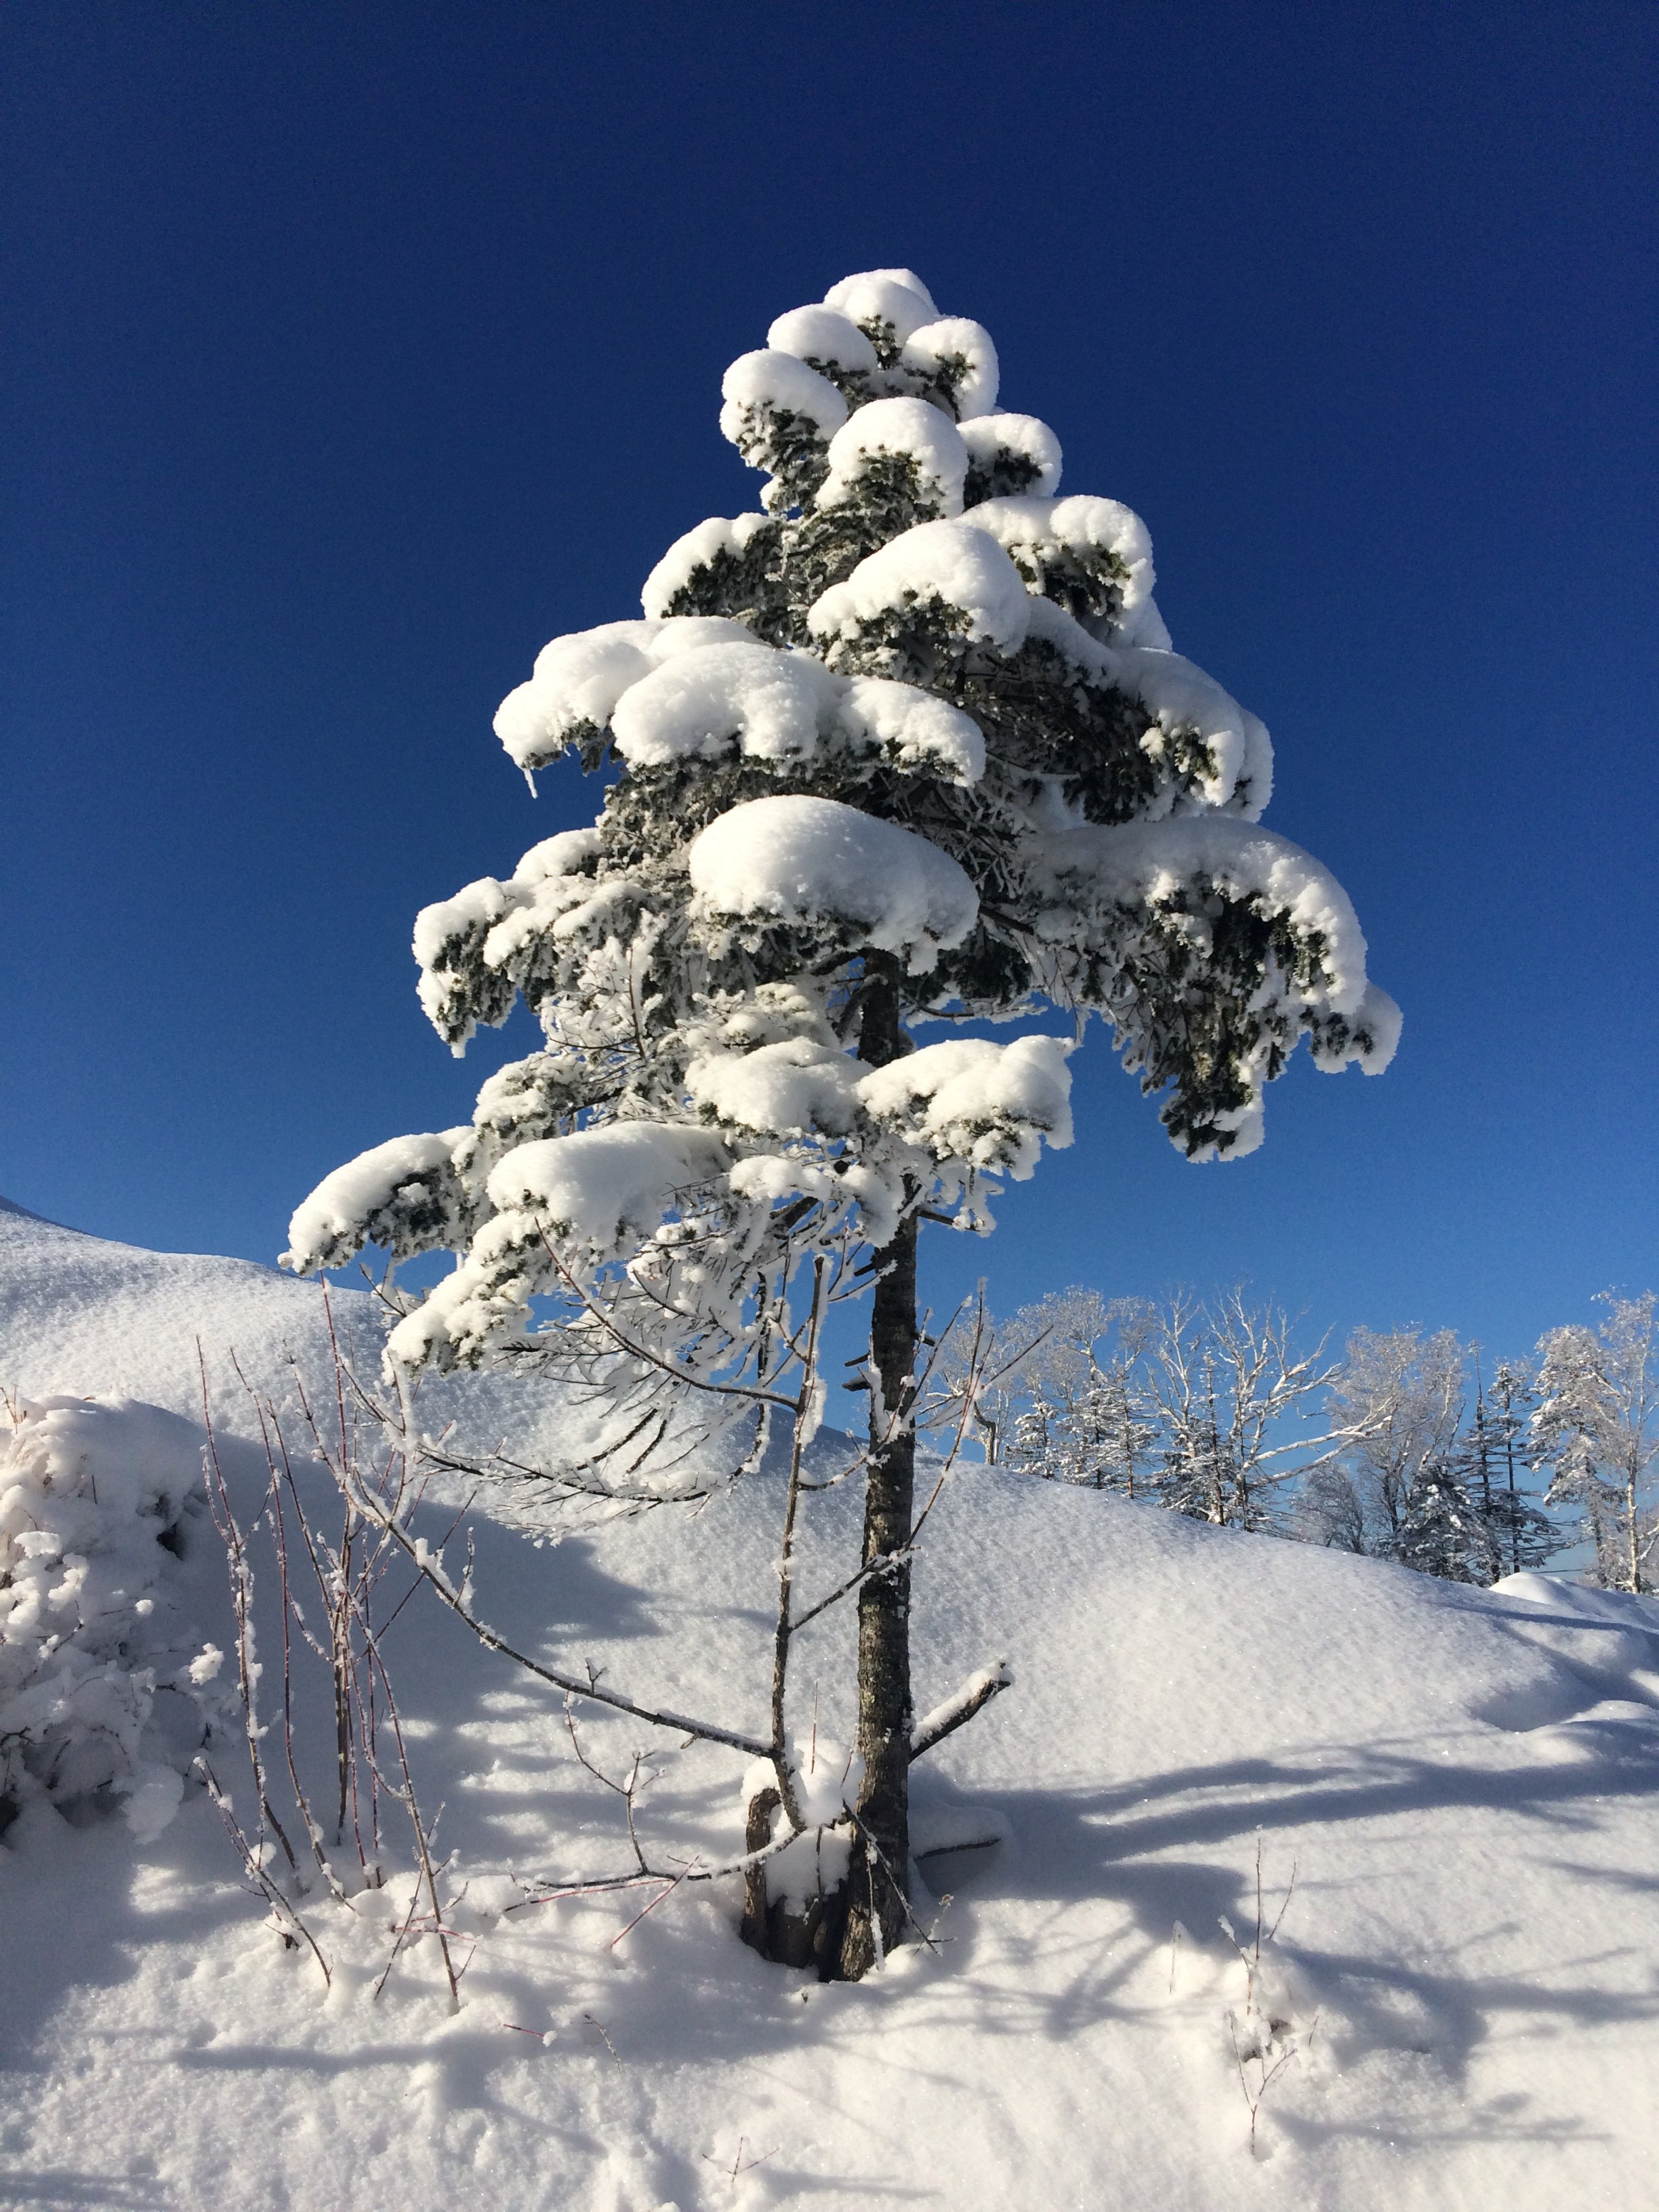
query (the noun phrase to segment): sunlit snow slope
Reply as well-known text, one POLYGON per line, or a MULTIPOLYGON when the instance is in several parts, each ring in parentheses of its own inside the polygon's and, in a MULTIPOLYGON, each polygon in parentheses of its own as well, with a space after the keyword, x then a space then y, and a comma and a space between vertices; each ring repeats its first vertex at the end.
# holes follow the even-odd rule
MULTIPOLYGON (((1659 1606, 1585 1595, 1529 1576, 1489 1594, 978 1469, 955 1477, 927 1529, 918 1571, 919 1704, 1006 1654, 1016 1685, 932 1760, 922 1824, 934 1837, 1006 1826, 994 1852, 928 1856, 921 1916, 934 1937, 859 1988, 825 1988, 763 1964, 734 1941, 732 1894, 679 1890, 617 1940, 657 1887, 501 1917, 505 1871, 599 1874, 628 1863, 617 1803, 574 1764, 556 1703, 414 1599, 388 1648, 428 1796, 474 1891, 479 1940, 452 2017, 423 1945, 370 1997, 392 1939, 374 1921, 318 1920, 343 1962, 333 1991, 262 1926, 210 1807, 194 1797, 153 1844, 32 1812, 0 1848, 5 1998, 0 2008, 0 2203, 274 2211, 283 2206, 629 2212, 771 2205, 1231 2212, 1238 2206, 1505 2212, 1645 2204, 1659 2142, 1659 1606), (1244 2022, 1244 1974, 1217 1923, 1253 1942, 1258 1847, 1269 1922, 1296 1878, 1260 1989, 1299 2049, 1261 2102, 1255 2158, 1228 2014, 1244 2022)), ((780 1493, 771 1479, 748 1483, 695 1517, 659 1515, 550 1550, 479 1523, 478 1601, 519 1637, 741 1729, 762 1723, 780 1493)), ((303 1326, 311 1292, 234 1262, 150 1255, 4 1216, 0 1231, 0 1381, 115 1390, 188 1409, 197 1329, 272 1346, 303 1326)), ((641 1820, 660 1860, 731 1850, 740 1760, 666 1741, 641 1820)), ((805 1586, 822 1588, 853 1532, 857 1499, 837 1489, 813 1499, 805 1586)), ((800 1717, 836 1735, 840 1626, 805 1667, 800 1717)), ((593 1717, 583 1744, 614 1770, 645 1732, 593 1717)), ((185 1561, 209 1632, 222 1637, 213 1561, 185 1561)))

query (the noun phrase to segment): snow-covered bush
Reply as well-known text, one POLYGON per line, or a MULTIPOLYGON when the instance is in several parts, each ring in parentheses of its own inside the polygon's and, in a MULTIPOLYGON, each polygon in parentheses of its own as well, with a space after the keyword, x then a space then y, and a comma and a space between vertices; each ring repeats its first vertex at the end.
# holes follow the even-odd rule
MULTIPOLYGON (((981 325, 944 314, 911 270, 863 271, 781 319, 726 374, 720 429, 766 480, 757 512, 703 521, 672 547, 645 583, 641 617, 552 641, 496 716, 508 757, 528 775, 565 756, 617 769, 593 830, 560 836, 421 914, 414 933, 423 1006, 455 1050, 523 999, 544 1028, 546 1048, 485 1084, 471 1127, 384 1144, 328 1178, 294 1217, 289 1263, 301 1270, 336 1266, 372 1242, 392 1256, 448 1249, 459 1264, 392 1332, 393 1366, 445 1368, 496 1357, 574 1370, 612 1395, 617 1448, 637 1462, 672 1431, 651 1407, 668 1392, 697 1398, 707 1443, 742 1424, 727 1466, 755 1465, 775 1414, 815 1428, 823 1401, 813 1361, 823 1307, 872 1288, 864 1564, 848 1583, 860 1607, 858 1837, 839 1971, 856 1976, 904 1934, 911 1713, 908 1622, 919 1356, 915 1236, 923 1218, 983 1233, 1000 1176, 1029 1176, 1043 1145, 1071 1142, 1065 1057, 1088 1013, 1100 1013, 1190 1158, 1237 1156, 1260 1142, 1262 1091, 1304 1037, 1321 1068, 1387 1064, 1400 1016, 1366 978, 1364 940, 1346 895, 1316 860, 1257 823, 1271 787, 1271 745, 1262 724, 1169 646, 1145 526, 1115 500, 1060 495, 1060 441, 1040 420, 1000 412, 997 349, 981 325), (913 1048, 913 1023, 1037 1016, 1047 1005, 1072 1035, 913 1048)), ((796 1819, 784 1689, 775 1686, 769 1751, 786 1814, 796 1819)), ((778 1637, 781 1671, 793 1631, 787 1573, 778 1637)))
POLYGON ((200 1650, 178 1587, 178 1564, 203 1503, 201 1431, 173 1414, 134 1401, 56 1397, 12 1404, 0 1431, 0 1828, 37 1792, 70 1814, 117 1800, 139 1840, 153 1838, 173 1816, 201 1731, 193 1693, 215 1671, 218 1653, 200 1650))

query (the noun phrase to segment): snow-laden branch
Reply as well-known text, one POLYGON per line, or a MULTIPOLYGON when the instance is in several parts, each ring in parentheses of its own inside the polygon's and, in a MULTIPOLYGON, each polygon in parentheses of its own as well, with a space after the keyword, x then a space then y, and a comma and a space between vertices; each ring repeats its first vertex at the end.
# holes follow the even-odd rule
POLYGON ((909 1755, 912 1763, 967 1723, 1002 1691, 1013 1684, 1014 1677, 1010 1663, 1004 1660, 972 1675, 950 1697, 918 1721, 910 1734, 909 1755))

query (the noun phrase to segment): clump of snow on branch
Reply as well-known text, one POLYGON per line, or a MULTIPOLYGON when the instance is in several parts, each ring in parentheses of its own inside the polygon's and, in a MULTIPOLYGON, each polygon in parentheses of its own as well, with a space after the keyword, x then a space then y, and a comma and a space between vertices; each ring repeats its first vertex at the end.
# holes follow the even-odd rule
POLYGON ((624 691, 674 654, 717 642, 744 642, 750 635, 742 624, 720 618, 688 617, 660 621, 623 621, 552 641, 538 656, 531 679, 511 692, 496 713, 495 731, 515 763, 528 771, 547 764, 586 736, 603 731, 624 691))
POLYGON ((717 1138, 693 1127, 643 1122, 629 1122, 584 1130, 518 1147, 496 1166, 489 1178, 489 1196, 500 1214, 532 1214, 541 1229, 560 1241, 608 1254, 653 1231, 681 1193, 705 1182, 728 1164, 717 1138))
POLYGON ((849 926, 860 942, 901 956, 913 974, 932 968, 939 950, 961 944, 977 918, 978 900, 971 880, 959 865, 923 837, 836 801, 793 794, 757 799, 732 809, 700 834, 690 850, 690 880, 701 908, 710 917, 791 921, 827 917, 849 926))
POLYGON ((912 271, 901 269, 863 272, 839 281, 826 293, 824 304, 847 316, 870 340, 879 359, 890 362, 914 331, 938 318, 938 311, 927 289, 912 271))
POLYGON ((34 1794, 67 1810, 117 1801, 140 1842, 158 1835, 182 1800, 184 1774, 201 1736, 193 1692, 212 1677, 222 1655, 193 1643, 176 1582, 188 1523, 202 1496, 201 1432, 173 1414, 128 1401, 58 1397, 15 1403, 0 1430, 0 1827, 34 1794))
POLYGON ((1105 617, 1115 624, 1133 616, 1152 592, 1155 580, 1150 538, 1139 516, 1116 501, 1083 495, 1058 499, 1028 495, 984 500, 972 510, 973 525, 989 532, 1009 555, 1032 592, 1053 599, 1079 618, 1105 617))
POLYGON ((632 686, 618 702, 611 722, 615 748, 632 767, 647 767, 695 755, 715 758, 736 739, 745 754, 766 760, 804 759, 816 750, 820 721, 832 712, 838 688, 829 671, 809 656, 781 653, 764 644, 730 644, 679 657, 632 686))
POLYGON ((814 603, 806 617, 811 634, 832 656, 838 647, 859 647, 873 634, 904 634, 925 624, 946 635, 1012 654, 1024 641, 1030 624, 1030 599, 1018 569, 994 538, 969 522, 946 520, 917 525, 861 562, 847 580, 827 591, 814 603))
POLYGON ((1042 906, 1035 932, 1050 947, 1049 984, 1056 998, 1100 1006, 1129 1043, 1128 1064, 1163 1073, 1161 1056, 1190 1051, 1179 1014, 1149 1012, 1142 995, 1148 962, 1158 961, 1172 981, 1209 969, 1231 1002, 1234 1054, 1216 1073, 1236 1095, 1193 1128, 1189 1146, 1200 1158, 1221 1150, 1240 1156, 1261 1142, 1261 1091, 1300 1036, 1307 1035, 1316 1066, 1329 1073, 1355 1062, 1372 1075, 1386 1068, 1398 1043, 1401 1018, 1393 1000, 1366 979, 1364 940, 1347 896, 1328 870, 1287 839, 1212 813, 1158 823, 1082 827, 1057 833, 1033 845, 1030 880, 1042 906), (1227 967, 1238 969, 1232 993, 1225 993, 1227 967))
MULTIPOLYGON (((915 687, 849 680, 808 653, 776 649, 732 623, 671 617, 660 622, 606 627, 656 633, 643 644, 594 632, 560 642, 574 647, 592 641, 593 653, 542 654, 520 726, 536 733, 520 764, 543 765, 578 732, 606 738, 629 766, 642 769, 696 757, 714 760, 732 753, 773 763, 803 763, 824 749, 886 759, 895 765, 972 781, 983 771, 983 740, 969 716, 915 687), (560 688, 595 660, 603 665, 604 681, 580 673, 571 691, 560 688)), ((470 896, 476 918, 492 927, 513 904, 513 893, 486 880, 441 907, 427 909, 417 927, 417 957, 429 969, 437 932, 454 933, 449 912, 470 896)), ((558 849, 539 862, 527 855, 514 880, 528 887, 592 856, 592 842, 579 848, 546 841, 558 849)))
POLYGON ((675 541, 648 575, 641 592, 641 605, 647 619, 672 618, 675 600, 696 574, 724 558, 737 565, 742 562, 759 535, 771 528, 769 518, 763 514, 752 513, 732 519, 710 517, 675 541))
POLYGON ((431 1248, 434 1232, 453 1234, 465 1229, 471 1209, 454 1167, 454 1154, 472 1130, 469 1123, 441 1133, 405 1135, 371 1149, 326 1176, 294 1215, 283 1263, 301 1271, 341 1267, 361 1248, 365 1237, 398 1260, 431 1248))
MULTIPOLYGON (((1205 767, 1192 786, 1196 799, 1208 807, 1257 818, 1272 794, 1273 750, 1266 726, 1198 666, 1170 651, 1126 644, 1119 629, 1109 644, 1091 635, 1078 620, 1045 597, 1034 597, 1028 609, 1028 635, 1076 668, 1140 704, 1152 720, 1140 739, 1141 750, 1161 764, 1195 740, 1205 754, 1205 767)), ((1137 611, 1138 621, 1156 611, 1149 599, 1137 611)), ((1166 805, 1176 804, 1172 789, 1166 805)))
POLYGON ((845 376, 867 380, 878 367, 876 353, 870 340, 848 316, 828 306, 810 306, 793 310, 775 319, 767 331, 767 348, 797 357, 826 377, 845 376))
POLYGON ((1028 1036, 1006 1047, 980 1039, 959 1039, 927 1047, 861 1079, 858 1092, 866 1108, 937 1155, 1028 1180, 1037 1162, 1042 1136, 1054 1148, 1066 1148, 1073 1140, 1067 1058, 1074 1045, 1069 1041, 1046 1036, 1028 1036))
POLYGON ((960 422, 959 432, 969 458, 963 500, 970 506, 991 498, 1030 493, 1051 497, 1058 492, 1063 458, 1059 440, 1048 425, 1035 416, 999 410, 991 410, 960 422))
POLYGON ((860 485, 875 463, 896 457, 907 461, 914 470, 917 499, 942 517, 959 514, 969 461, 967 449, 953 421, 938 407, 917 398, 889 398, 862 406, 830 440, 827 449, 828 473, 817 495, 819 508, 839 505, 856 496, 860 485))
POLYGON ((982 325, 964 317, 941 318, 913 330, 903 343, 899 358, 901 368, 925 387, 943 395, 960 418, 965 420, 987 413, 995 406, 1000 372, 994 344, 982 325))

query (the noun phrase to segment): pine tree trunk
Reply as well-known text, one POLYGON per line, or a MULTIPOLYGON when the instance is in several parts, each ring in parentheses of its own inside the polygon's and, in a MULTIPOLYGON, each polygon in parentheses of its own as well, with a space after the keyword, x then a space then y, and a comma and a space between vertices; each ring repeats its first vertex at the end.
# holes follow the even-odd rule
MULTIPOLYGON (((858 1749, 864 1763, 840 1970, 845 1979, 859 1979, 903 1937, 908 1913, 909 1743, 914 1720, 909 1666, 910 1570, 902 1560, 864 1581, 859 1596, 858 1749)), ((911 1404, 918 1341, 916 1284, 917 1222, 912 1215, 879 1257, 871 1330, 872 1431, 862 1556, 864 1562, 904 1552, 913 1528, 915 1440, 911 1404)), ((879 983, 866 1006, 860 1034, 860 1058, 874 1066, 886 1065, 909 1048, 900 1021, 898 963, 889 956, 870 963, 871 980, 879 983)))

